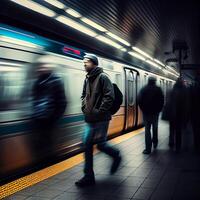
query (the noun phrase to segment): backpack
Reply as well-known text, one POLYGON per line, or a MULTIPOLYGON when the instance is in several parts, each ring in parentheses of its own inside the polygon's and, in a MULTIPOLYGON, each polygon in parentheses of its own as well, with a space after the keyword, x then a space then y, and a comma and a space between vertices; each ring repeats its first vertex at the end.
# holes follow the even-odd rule
MULTIPOLYGON (((117 84, 113 83, 112 82, 114 92, 114 96, 115 96, 112 106, 110 109, 111 114, 114 115, 119 109, 123 101, 123 95, 119 88, 118 88, 117 84)), ((99 75, 97 80, 99 80, 100 76, 99 75)))
POLYGON ((114 115, 119 109, 123 101, 123 95, 117 85, 118 84, 113 83, 114 94, 115 96, 113 103, 113 104, 110 110, 112 115, 114 115))

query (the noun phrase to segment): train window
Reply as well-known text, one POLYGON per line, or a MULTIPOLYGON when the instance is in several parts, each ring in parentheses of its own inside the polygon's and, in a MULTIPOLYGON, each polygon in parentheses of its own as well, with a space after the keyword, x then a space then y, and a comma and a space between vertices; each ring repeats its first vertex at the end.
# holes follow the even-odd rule
POLYGON ((133 105, 134 104, 135 94, 136 96, 135 87, 135 81, 134 76, 132 72, 129 73, 128 84, 128 101, 129 105, 133 105))
POLYGON ((170 80, 170 91, 172 88, 172 82, 170 80))
POLYGON ((1 95, 0 102, 0 111, 15 110, 20 110, 22 105, 21 106, 22 99, 20 98, 24 97, 23 93, 25 85, 25 75, 24 70, 23 70, 19 67, 14 67, 8 66, 2 65, 4 66, 0 66, 0 97, 1 95))
POLYGON ((147 83, 147 74, 145 74, 144 77, 144 81, 143 85, 145 86, 147 83))
POLYGON ((138 90, 139 90, 144 86, 142 84, 140 75, 137 75, 137 82, 138 90))
POLYGON ((137 97, 135 96, 137 95, 136 92, 136 74, 134 74, 133 77, 134 82, 133 83, 133 103, 134 105, 137 97))
POLYGON ((81 98, 80 98, 82 93, 84 80, 85 78, 85 74, 78 70, 70 69, 69 69, 64 72, 67 74, 67 77, 65 77, 65 85, 68 102, 68 108, 67 110, 68 114, 73 114, 82 112, 81 111, 81 98))
POLYGON ((171 82, 167 81, 167 91, 165 92, 169 92, 170 88, 170 83, 171 82))
POLYGON ((103 68, 104 68, 108 69, 113 70, 113 62, 110 60, 102 59, 101 62, 103 66, 103 68))
POLYGON ((164 91, 164 96, 166 94, 167 86, 167 84, 165 80, 164 83, 164 89, 163 87, 164 91))
POLYGON ((116 74, 115 77, 116 83, 121 91, 122 88, 122 78, 121 74, 116 74))
POLYGON ((133 103, 133 84, 134 86, 133 81, 129 80, 128 83, 128 99, 129 105, 132 105, 133 103))
POLYGON ((160 79, 160 86, 163 92, 164 92, 164 84, 165 84, 163 79, 160 79))
POLYGON ((31 95, 33 80, 32 75, 29 75, 31 77, 28 77, 28 72, 30 69, 30 67, 20 64, 9 61, 4 62, 3 60, 1 63, 0 61, 0 117, 0 122, 4 122, 13 120, 19 120, 23 118, 30 117, 31 105, 32 101, 31 100, 31 95))

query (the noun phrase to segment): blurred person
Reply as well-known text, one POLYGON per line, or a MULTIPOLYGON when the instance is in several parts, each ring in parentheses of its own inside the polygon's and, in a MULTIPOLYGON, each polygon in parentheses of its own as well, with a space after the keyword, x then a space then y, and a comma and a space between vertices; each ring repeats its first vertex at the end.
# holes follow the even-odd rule
POLYGON ((197 77, 194 85, 190 87, 190 101, 191 123, 193 131, 193 135, 194 147, 196 152, 200 153, 200 120, 199 116, 200 110, 200 103, 199 105, 200 99, 200 81, 197 77))
POLYGON ((143 117, 145 128, 145 150, 142 152, 145 154, 150 154, 151 152, 152 146, 152 142, 154 147, 156 150, 158 143, 158 123, 159 113, 161 112, 164 102, 164 96, 162 91, 161 88, 156 85, 156 78, 154 77, 149 77, 148 82, 148 84, 143 88, 141 90, 138 97, 138 102, 141 109, 143 113, 143 117), (151 135, 151 125, 153 129, 153 138, 151 135))
POLYGON ((93 169, 93 146, 96 137, 99 137, 100 139, 97 144, 97 148, 101 151, 105 153, 113 158, 113 162, 111 166, 110 173, 112 174, 116 172, 120 164, 121 160, 121 156, 119 150, 112 147, 107 143, 107 134, 109 123, 111 119, 111 108, 115 97, 114 92, 113 86, 108 76, 104 73, 102 68, 98 67, 98 60, 96 56, 92 54, 86 54, 83 61, 85 69, 87 73, 86 78, 84 84, 82 96, 82 110, 84 114, 85 118, 86 125, 84 135, 84 141, 83 141, 85 149, 85 157, 84 176, 74 184, 80 187, 82 187, 95 184, 95 177, 93 169))
POLYGON ((50 63, 50 59, 49 61, 44 57, 37 61, 36 67, 37 79, 34 84, 32 94, 33 92, 33 113, 32 118, 33 116, 34 127, 39 137, 39 148, 45 153, 54 153, 54 140, 53 133, 59 120, 63 115, 66 108, 67 103, 63 83, 60 77, 56 76, 54 72, 54 65, 50 63))
POLYGON ((169 144, 170 147, 173 148, 175 144, 175 148, 178 153, 179 152, 181 148, 182 134, 183 130, 186 126, 188 121, 189 102, 188 101, 188 93, 187 89, 184 84, 180 77, 176 82, 170 94, 168 105, 168 116, 170 124, 169 144))

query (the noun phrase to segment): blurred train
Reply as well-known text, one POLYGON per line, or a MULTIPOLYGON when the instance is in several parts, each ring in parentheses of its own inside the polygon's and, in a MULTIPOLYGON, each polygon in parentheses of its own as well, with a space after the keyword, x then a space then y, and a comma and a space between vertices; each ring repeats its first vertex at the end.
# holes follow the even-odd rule
MULTIPOLYGON (((69 155, 80 150, 84 125, 84 118, 81 109, 81 100, 80 98, 86 73, 85 73, 82 60, 85 51, 80 49, 38 36, 34 34, 3 25, 0 28, 0 150, 0 177, 3 179, 27 169, 39 162, 43 159, 43 155, 35 157, 33 143, 37 142, 31 127, 31 107, 32 99, 31 94, 32 86, 35 80, 35 67, 34 62, 43 55, 48 54, 50 60, 56 67, 55 72, 63 78, 68 104, 67 109, 61 121, 58 129, 55 134, 56 152, 57 155, 69 155)), ((148 76, 153 74, 135 67, 98 56, 99 64, 110 77, 111 80, 118 85, 123 94, 124 99, 120 109, 112 118, 109 128, 109 137, 115 137, 142 126, 142 115, 137 103, 137 95, 140 89, 147 83, 148 76)), ((161 86, 164 93, 171 89, 175 81, 166 77, 160 76, 154 74, 157 78, 157 84, 161 86)))

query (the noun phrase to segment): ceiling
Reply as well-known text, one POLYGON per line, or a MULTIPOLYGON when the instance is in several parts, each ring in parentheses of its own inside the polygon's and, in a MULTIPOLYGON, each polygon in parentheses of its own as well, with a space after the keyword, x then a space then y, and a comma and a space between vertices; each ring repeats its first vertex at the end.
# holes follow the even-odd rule
POLYGON ((200 34, 200 2, 192 0, 185 1, 171 0, 127 0, 129 1, 121 0, 106 0, 102 1, 94 0, 93 1, 89 0, 71 0, 66 2, 69 6, 77 10, 84 15, 103 25, 105 28, 109 28, 112 32, 120 36, 128 41, 133 45, 142 49, 153 57, 158 59, 163 62, 168 58, 174 57, 174 54, 168 55, 164 53, 172 51, 172 42, 177 39, 185 41, 189 47, 188 52, 188 59, 184 61, 187 63, 200 63, 200 58, 199 54, 200 50, 200 42, 199 38, 200 34))
MULTIPOLYGON (((183 62, 188 63, 196 64, 200 63, 200 58, 199 54, 200 50, 200 42, 199 38, 200 34, 200 2, 196 0, 180 1, 176 0, 101 0, 59 0, 67 6, 79 12, 81 15, 90 19, 127 41, 133 46, 137 46, 138 47, 153 57, 163 62, 168 58, 174 57, 175 55, 169 53, 167 56, 165 52, 172 52, 172 40, 182 40, 186 42, 189 48, 188 51, 188 58, 183 62)), ((102 52, 109 51, 110 54, 115 53, 112 49, 104 47, 92 40, 86 40, 84 35, 75 37, 77 33, 70 29, 66 29, 66 27, 59 24, 47 17, 44 17, 17 5, 13 5, 9 0, 2 0, 0 11, 1 17, 1 21, 20 26, 26 26, 27 29, 43 34, 47 32, 50 36, 55 37, 55 32, 59 35, 61 39, 65 39, 73 43, 78 43, 90 49, 97 49, 102 52)), ((117 56, 121 56, 118 53, 117 56)))

